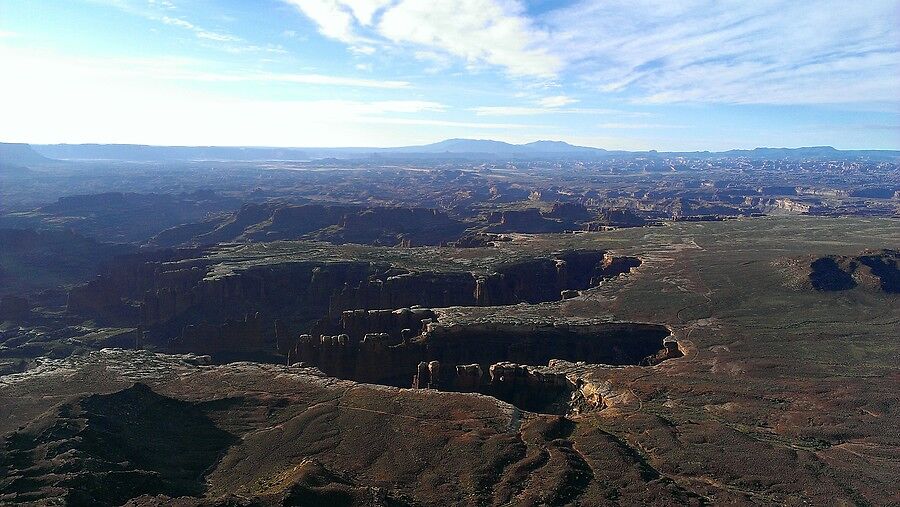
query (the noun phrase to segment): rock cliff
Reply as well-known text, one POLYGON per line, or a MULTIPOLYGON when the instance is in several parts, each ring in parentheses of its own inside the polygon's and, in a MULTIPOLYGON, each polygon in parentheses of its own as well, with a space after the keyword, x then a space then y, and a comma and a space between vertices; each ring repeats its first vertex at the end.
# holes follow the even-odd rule
MULTIPOLYGON (((291 347, 289 336, 305 332, 316 334, 348 334, 360 339, 365 332, 386 333, 396 338, 402 329, 419 330, 420 310, 410 310, 396 323, 389 324, 392 309, 416 307, 487 306, 554 301, 599 284, 605 278, 620 275, 641 263, 636 258, 612 256, 600 250, 570 251, 553 256, 500 265, 493 272, 480 275, 462 271, 427 271, 413 272, 384 263, 357 261, 299 261, 243 267, 224 274, 217 273, 215 263, 203 255, 204 249, 162 251, 124 257, 95 280, 71 290, 68 300, 69 312, 109 325, 146 328, 150 340, 162 343, 175 336, 175 349, 209 353, 226 349, 215 340, 238 340, 224 324, 239 321, 252 314, 260 329, 247 335, 246 342, 275 351, 276 320, 279 324, 278 349, 284 351, 291 347), (384 313, 344 315, 345 310, 388 310, 384 313)), ((247 347, 234 345, 239 351, 247 347)))
MULTIPOLYGON (((613 323, 579 326, 548 326, 493 324, 443 326, 422 310, 418 315, 408 310, 384 315, 370 312, 363 318, 395 323, 404 315, 422 317, 420 334, 410 337, 412 326, 398 336, 368 328, 355 328, 354 332, 331 335, 303 335, 289 355, 289 362, 314 366, 330 376, 399 387, 414 387, 489 394, 531 410, 543 410, 570 398, 576 387, 565 375, 526 367, 548 365, 552 360, 617 365, 648 365, 681 355, 674 342, 664 343, 670 332, 665 326, 636 323, 613 323)), ((356 322, 364 316, 360 313, 346 312, 356 322)))

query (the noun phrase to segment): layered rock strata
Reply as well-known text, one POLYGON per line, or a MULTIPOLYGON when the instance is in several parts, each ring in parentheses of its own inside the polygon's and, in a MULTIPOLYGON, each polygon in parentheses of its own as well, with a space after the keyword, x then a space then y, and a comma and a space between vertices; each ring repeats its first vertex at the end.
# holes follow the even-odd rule
MULTIPOLYGON (((638 258, 618 257, 596 250, 563 252, 553 257, 541 258, 502 265, 485 274, 462 271, 428 271, 414 272, 383 263, 359 261, 300 261, 244 267, 225 274, 215 274, 215 263, 204 257, 202 250, 177 250, 130 256, 119 261, 94 280, 71 290, 68 300, 69 312, 109 325, 144 328, 151 341, 163 342, 173 336, 179 337, 173 344, 176 350, 210 353, 231 348, 242 350, 259 346, 275 349, 271 344, 277 340, 279 352, 287 352, 296 333, 329 334, 347 309, 388 310, 413 307, 487 306, 556 301, 598 284, 604 279, 626 272, 640 264, 638 258), (243 343, 231 343, 239 338, 229 338, 235 325, 249 314, 258 321, 259 333, 253 328, 243 343)), ((416 330, 421 319, 391 325, 386 329, 351 320, 362 318, 360 314, 347 322, 350 328, 364 328, 395 335, 405 328, 416 330)), ((366 334, 351 330, 352 335, 366 334)))
MULTIPOLYGON (((613 323, 579 326, 549 326, 489 324, 462 326, 445 326, 426 317, 422 322, 422 333, 410 338, 410 327, 394 335, 387 332, 345 333, 334 335, 302 335, 289 356, 289 362, 316 367, 328 375, 363 382, 403 387, 432 388, 441 390, 489 394, 529 410, 546 411, 549 407, 563 405, 575 392, 578 385, 563 373, 532 367, 549 364, 551 360, 617 365, 650 365, 681 355, 674 341, 664 341, 670 334, 668 328, 659 325, 636 323, 613 323)), ((392 318, 399 319, 400 313, 394 311, 392 318)))

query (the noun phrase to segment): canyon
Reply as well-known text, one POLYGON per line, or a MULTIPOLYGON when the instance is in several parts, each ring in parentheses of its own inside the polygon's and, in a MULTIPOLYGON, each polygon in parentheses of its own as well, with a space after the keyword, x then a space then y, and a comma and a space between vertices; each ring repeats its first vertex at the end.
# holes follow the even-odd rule
MULTIPOLYGON (((559 252, 550 257, 507 263, 487 258, 489 264, 477 272, 464 271, 464 264, 448 264, 443 271, 413 270, 379 261, 319 261, 298 259, 289 242, 281 245, 290 261, 264 261, 252 266, 241 266, 220 275, 216 271, 236 258, 231 254, 210 257, 204 249, 168 250, 122 257, 97 278, 68 292, 68 312, 89 317, 109 326, 141 328, 148 341, 165 345, 166 337, 175 335, 170 344, 175 352, 212 353, 239 350, 262 350, 275 341, 279 352, 286 353, 297 336, 316 327, 327 329, 330 321, 338 321, 345 310, 397 309, 418 306, 437 308, 456 306, 496 306, 561 300, 640 266, 639 258, 619 257, 597 250, 559 252)), ((295 243, 298 249, 308 244, 295 243)))
MULTIPOLYGON (((577 378, 568 378, 564 368, 550 368, 554 360, 576 363, 647 366, 683 355, 674 341, 665 341, 672 333, 663 326, 634 323, 610 323, 585 326, 550 326, 485 324, 465 326, 442 326, 433 311, 417 308, 389 311, 345 311, 341 323, 343 333, 338 335, 303 335, 288 354, 288 363, 315 367, 328 375, 360 382, 458 392, 474 392, 490 395, 528 411, 566 414, 577 409, 583 398, 577 378)), ((594 400, 596 409, 603 400, 594 400)))
POLYGON ((897 503, 897 339, 897 161, 890 154, 768 150, 715 154, 606 153, 590 160, 389 154, 307 162, 295 151, 276 161, 234 159, 267 150, 181 149, 180 155, 218 153, 224 160, 154 160, 165 148, 141 149, 142 160, 50 160, 23 146, 0 148, 0 503, 159 506, 313 505, 398 506, 489 505, 877 505, 897 503))

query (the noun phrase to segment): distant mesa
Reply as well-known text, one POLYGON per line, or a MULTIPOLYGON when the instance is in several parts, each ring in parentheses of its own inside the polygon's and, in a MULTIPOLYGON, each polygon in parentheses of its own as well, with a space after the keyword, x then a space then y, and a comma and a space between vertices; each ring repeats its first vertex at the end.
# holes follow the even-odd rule
POLYGON ((311 159, 303 149, 289 148, 226 147, 204 146, 193 147, 183 146, 157 146, 126 144, 57 144, 53 145, 34 145, 37 152, 48 157, 65 160, 98 160, 149 161, 300 161, 311 159))
POLYGON ((0 173, 15 172, 25 170, 24 167, 33 164, 41 164, 53 161, 34 151, 31 146, 27 144, 15 143, 0 143, 0 173))

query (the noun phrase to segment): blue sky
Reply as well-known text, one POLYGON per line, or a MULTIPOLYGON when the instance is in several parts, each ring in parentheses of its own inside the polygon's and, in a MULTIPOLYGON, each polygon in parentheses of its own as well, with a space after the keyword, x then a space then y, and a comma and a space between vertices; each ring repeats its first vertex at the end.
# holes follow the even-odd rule
POLYGON ((753 0, 531 0, 0 0, 0 140, 32 143, 83 142, 200 145, 295 146, 394 146, 427 143, 453 137, 487 138, 516 142, 550 139, 611 149, 710 150, 764 146, 832 145, 839 148, 900 149, 900 6, 896 0, 753 0))

